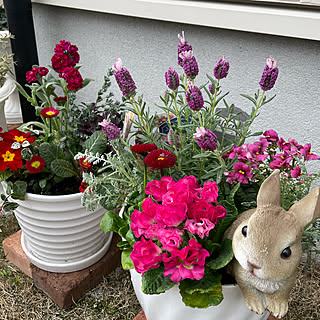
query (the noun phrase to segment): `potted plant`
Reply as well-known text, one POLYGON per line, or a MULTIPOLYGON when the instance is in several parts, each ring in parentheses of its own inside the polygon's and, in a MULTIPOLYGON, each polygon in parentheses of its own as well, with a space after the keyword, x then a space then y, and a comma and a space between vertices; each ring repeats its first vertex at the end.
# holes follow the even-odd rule
POLYGON ((95 132, 101 120, 108 117, 120 125, 121 119, 117 113, 118 103, 113 102, 112 95, 107 92, 110 85, 109 75, 105 77, 105 81, 94 103, 77 105, 75 101, 77 91, 89 84, 90 79, 82 79, 78 64, 80 58, 77 47, 64 39, 56 45, 50 68, 35 66, 26 74, 30 95, 17 83, 19 90, 34 107, 39 120, 24 124, 17 129, 0 133, 0 181, 5 182, 6 195, 1 195, 3 203, 0 211, 14 210, 22 231, 21 243, 26 254, 32 263, 45 270, 56 272, 69 272, 82 269, 99 260, 107 251, 111 243, 112 233, 105 235, 98 227, 105 210, 102 206, 90 213, 81 204, 81 194, 87 186, 81 181, 83 173, 93 170, 91 164, 82 159, 74 160, 74 155, 81 150, 88 149, 95 153, 110 152, 105 136, 101 131, 95 132))
POLYGON ((103 129, 114 149, 114 154, 98 155, 88 151, 77 154, 76 159, 84 158, 94 166, 100 165, 99 172, 84 174, 84 180, 89 186, 83 194, 83 200, 91 209, 97 202, 110 210, 122 203, 123 207, 120 216, 109 210, 101 221, 101 228, 106 232, 112 231, 119 233, 123 239, 118 245, 122 250, 122 264, 125 269, 134 269, 131 273, 134 288, 148 320, 169 319, 247 319, 265 319, 268 315, 259 316, 247 309, 243 299, 238 303, 241 293, 227 273, 227 268, 233 257, 231 240, 225 239, 224 234, 242 211, 256 207, 256 198, 261 183, 276 168, 281 170, 282 182, 288 192, 283 192, 283 203, 288 207, 307 192, 311 182, 316 176, 310 177, 305 168, 305 162, 320 157, 312 153, 310 144, 300 145, 296 140, 279 138, 274 129, 252 134, 249 128, 263 106, 275 97, 267 98, 267 93, 275 84, 278 74, 276 62, 272 57, 268 58, 259 84, 261 89, 253 96, 241 95, 253 104, 252 113, 241 121, 234 105, 226 102, 227 93, 222 93, 221 84, 229 73, 229 63, 223 56, 214 68, 213 76, 208 76, 208 82, 198 87, 195 83, 199 68, 191 47, 183 35, 179 36, 178 63, 183 69, 184 73, 180 78, 174 69, 170 67, 164 76, 169 90, 161 97, 160 114, 152 114, 141 96, 136 97, 136 86, 128 70, 124 68, 119 58, 113 66, 114 75, 126 102, 126 120, 122 131, 113 123, 107 120, 102 123, 103 129), (254 143, 245 143, 247 139, 261 135, 254 143), (224 113, 217 107, 221 101, 225 107, 224 113), (221 286, 228 283, 229 287, 221 286))

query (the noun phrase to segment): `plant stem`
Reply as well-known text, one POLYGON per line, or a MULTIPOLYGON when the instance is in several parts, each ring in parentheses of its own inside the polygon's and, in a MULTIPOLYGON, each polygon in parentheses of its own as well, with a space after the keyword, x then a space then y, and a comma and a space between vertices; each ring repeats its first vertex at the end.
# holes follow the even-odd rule
POLYGON ((180 141, 182 149, 184 149, 183 137, 182 133, 181 124, 181 120, 179 111, 177 106, 176 95, 176 90, 174 93, 174 102, 176 114, 178 122, 180 138, 180 141))
POLYGON ((254 119, 256 118, 258 110, 259 110, 262 104, 265 92, 264 90, 259 101, 259 102, 256 106, 255 112, 254 113, 252 117, 243 134, 242 134, 238 144, 238 146, 242 146, 241 145, 244 141, 246 137, 246 135, 254 119))

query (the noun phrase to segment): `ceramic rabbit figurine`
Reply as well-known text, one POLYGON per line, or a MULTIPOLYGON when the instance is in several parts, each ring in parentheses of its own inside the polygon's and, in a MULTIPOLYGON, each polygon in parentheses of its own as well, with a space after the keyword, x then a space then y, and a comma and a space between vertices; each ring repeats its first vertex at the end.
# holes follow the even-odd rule
POLYGON ((280 205, 280 170, 275 170, 262 184, 257 197, 257 208, 242 213, 226 232, 225 237, 233 240, 233 249, 235 258, 231 265, 231 270, 242 292, 248 308, 261 315, 267 309, 276 317, 281 318, 287 313, 289 294, 295 282, 297 268, 302 254, 301 239, 304 228, 320 214, 320 187, 317 187, 300 201, 296 203, 286 212, 280 205))

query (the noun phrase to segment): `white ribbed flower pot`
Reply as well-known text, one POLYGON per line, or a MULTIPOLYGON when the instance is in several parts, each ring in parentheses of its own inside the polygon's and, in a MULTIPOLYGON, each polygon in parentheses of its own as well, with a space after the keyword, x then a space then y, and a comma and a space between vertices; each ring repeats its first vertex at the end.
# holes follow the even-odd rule
POLYGON ((219 305, 205 309, 192 308, 185 306, 180 295, 178 285, 163 293, 158 295, 146 295, 141 290, 141 275, 134 270, 130 270, 132 283, 137 297, 145 313, 147 320, 201 320, 264 320, 268 318, 269 314, 267 311, 264 315, 258 315, 250 311, 247 307, 239 287, 236 285, 223 285, 223 291, 224 299, 219 305))
POLYGON ((112 237, 112 233, 105 234, 100 228, 100 222, 106 210, 102 208, 100 208, 92 212, 86 210, 81 204, 81 193, 58 196, 46 196, 27 193, 25 201, 20 201, 14 200, 20 205, 15 211, 16 217, 22 230, 21 244, 24 251, 31 262, 40 268, 47 271, 63 273, 77 271, 90 266, 102 258, 110 247, 112 237))

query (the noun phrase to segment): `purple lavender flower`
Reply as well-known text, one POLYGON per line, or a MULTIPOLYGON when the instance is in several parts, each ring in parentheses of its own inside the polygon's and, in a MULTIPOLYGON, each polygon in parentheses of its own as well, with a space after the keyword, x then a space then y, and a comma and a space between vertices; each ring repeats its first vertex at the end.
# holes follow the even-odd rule
POLYGON ((260 86, 263 91, 267 91, 273 88, 274 85, 278 76, 279 71, 277 67, 276 66, 276 62, 270 55, 270 58, 267 58, 266 66, 265 66, 261 79, 259 83, 260 86))
POLYGON ((213 152, 217 147, 217 142, 216 144, 217 138, 216 136, 211 130, 200 127, 196 128, 196 132, 193 136, 197 141, 197 145, 198 143, 199 147, 206 151, 211 151, 213 152))
POLYGON ((173 90, 176 90, 179 86, 179 77, 177 73, 174 69, 175 68, 170 67, 166 73, 165 74, 166 83, 169 88, 173 90))
POLYGON ((199 71, 198 65, 196 60, 193 54, 192 50, 188 51, 185 51, 180 54, 180 56, 182 59, 182 66, 184 70, 185 73, 189 79, 193 79, 198 75, 199 71))
POLYGON ((189 81, 188 88, 186 94, 186 99, 189 106, 193 111, 197 111, 201 109, 203 107, 204 103, 203 97, 201 92, 199 88, 195 86, 190 82, 189 81))
POLYGON ((185 40, 184 31, 182 31, 182 35, 181 37, 179 33, 178 36, 179 40, 178 49, 178 65, 182 66, 182 60, 183 60, 180 56, 181 53, 185 51, 190 51, 192 50, 192 46, 188 44, 189 43, 185 40))
POLYGON ((116 62, 113 66, 114 73, 116 80, 123 95, 123 96, 127 96, 129 97, 133 95, 134 95, 136 87, 134 82, 128 70, 122 66, 122 62, 120 58, 116 58, 116 62))
POLYGON ((224 55, 219 61, 214 68, 214 75, 216 78, 217 79, 222 79, 227 77, 229 69, 229 62, 225 60, 225 59, 224 55))
POLYGON ((120 135, 120 130, 114 123, 110 122, 108 122, 105 118, 102 122, 98 123, 101 127, 102 125, 102 130, 106 135, 109 139, 114 140, 112 139, 117 139, 120 135))

